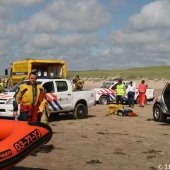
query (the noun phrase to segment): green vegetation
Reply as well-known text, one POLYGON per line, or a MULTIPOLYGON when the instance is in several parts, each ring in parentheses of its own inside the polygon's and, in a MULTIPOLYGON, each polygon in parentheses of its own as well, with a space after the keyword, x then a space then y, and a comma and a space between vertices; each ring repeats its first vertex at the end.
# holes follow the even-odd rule
POLYGON ((97 70, 79 71, 68 71, 68 78, 73 78, 76 74, 80 75, 80 77, 87 79, 96 79, 97 82, 98 80, 99 79, 108 79, 112 80, 112 79, 117 77, 121 77, 125 79, 132 79, 130 80, 137 79, 145 78, 148 79, 170 79, 170 66, 154 66, 152 67, 135 68, 127 69, 122 69, 104 70, 97 70))

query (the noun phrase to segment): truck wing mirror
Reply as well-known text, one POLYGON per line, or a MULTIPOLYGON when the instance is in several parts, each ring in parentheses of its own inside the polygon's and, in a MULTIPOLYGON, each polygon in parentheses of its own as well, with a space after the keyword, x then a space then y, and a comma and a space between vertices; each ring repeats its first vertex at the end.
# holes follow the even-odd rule
POLYGON ((8 73, 8 69, 5 69, 5 74, 7 77, 8 73))

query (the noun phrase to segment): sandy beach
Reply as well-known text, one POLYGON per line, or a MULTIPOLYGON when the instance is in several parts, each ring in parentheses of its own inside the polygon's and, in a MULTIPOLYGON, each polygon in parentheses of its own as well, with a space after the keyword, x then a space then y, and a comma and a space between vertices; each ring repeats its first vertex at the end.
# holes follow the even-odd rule
MULTIPOLYGON (((148 102, 143 109, 136 104, 133 110, 139 116, 133 117, 123 117, 115 115, 107 116, 108 110, 108 105, 98 105, 94 106, 89 109, 89 117, 86 119, 78 120, 74 120, 71 115, 62 115, 58 116, 52 115, 49 124, 53 131, 53 137, 42 149, 41 147, 35 156, 29 156, 15 166, 12 170, 21 170, 19 169, 28 170, 120 170, 148 170, 167 169, 170 165, 170 143, 168 142, 170 139, 170 133, 169 129, 170 121, 162 123, 153 121, 152 110, 152 102, 148 102)), ((167 81, 160 81, 156 80, 154 81, 148 81, 149 87, 153 87, 155 90, 155 95, 159 95, 167 81)), ((85 88, 90 89, 101 86, 103 82, 86 81, 85 88)))

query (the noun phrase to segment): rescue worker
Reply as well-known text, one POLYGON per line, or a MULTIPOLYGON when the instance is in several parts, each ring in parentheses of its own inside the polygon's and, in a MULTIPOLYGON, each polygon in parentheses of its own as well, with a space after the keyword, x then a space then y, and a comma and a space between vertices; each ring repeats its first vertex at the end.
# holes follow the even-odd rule
POLYGON ((84 81, 80 79, 79 75, 75 75, 75 78, 73 80, 73 84, 75 89, 80 90, 82 89, 84 85, 84 81))
POLYGON ((11 77, 8 77, 7 80, 6 84, 6 88, 10 91, 12 89, 13 85, 13 83, 11 77))
POLYGON ((0 80, 0 93, 4 92, 4 83, 3 85, 1 78, 0 80))
POLYGON ((118 83, 116 87, 116 103, 119 104, 119 103, 123 105, 123 97, 124 97, 126 93, 126 89, 124 84, 122 83, 122 79, 120 79, 119 78, 118 83))
POLYGON ((133 109, 134 105, 134 98, 136 90, 136 87, 134 82, 130 81, 130 83, 127 88, 126 91, 128 97, 128 101, 129 107, 132 107, 133 109))
POLYGON ((145 81, 143 80, 142 79, 141 84, 140 83, 138 87, 139 97, 139 105, 140 107, 144 107, 145 101, 145 95, 147 87, 145 84, 145 81))
POLYGON ((45 98, 44 89, 40 84, 36 83, 37 77, 36 72, 31 72, 29 76, 29 80, 30 81, 26 82, 19 87, 14 96, 13 106, 14 116, 18 115, 17 114, 17 111, 20 110, 20 115, 18 116, 18 120, 27 121, 40 121, 40 117, 44 110, 47 105, 48 105, 46 100, 45 98), (20 108, 17 107, 20 106, 20 108))

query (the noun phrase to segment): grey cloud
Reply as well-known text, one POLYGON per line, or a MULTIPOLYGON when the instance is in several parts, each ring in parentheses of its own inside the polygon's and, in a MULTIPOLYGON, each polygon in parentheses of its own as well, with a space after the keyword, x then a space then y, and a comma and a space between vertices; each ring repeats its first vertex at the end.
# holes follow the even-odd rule
POLYGON ((40 33, 59 33, 61 29, 60 30, 61 25, 60 27, 60 21, 57 20, 53 17, 46 13, 42 12, 41 12, 37 14, 27 22, 23 23, 25 24, 25 28, 29 30, 28 31, 40 33))
POLYGON ((104 9, 96 0, 86 0, 88 1, 81 0, 77 1, 73 0, 72 1, 62 0, 56 0, 58 1, 54 1, 47 6, 44 11, 41 11, 32 17, 29 21, 25 22, 25 27, 32 31, 47 33, 62 33, 79 32, 83 33, 97 31, 95 30, 99 29, 110 21, 111 17, 104 9))
POLYGON ((11 10, 11 9, 4 6, 0 6, 0 20, 2 21, 6 21, 4 20, 12 18, 14 14, 13 10, 11 10))
POLYGON ((19 5, 24 6, 30 6, 42 3, 44 0, 1 0, 0 3, 0 5, 11 6, 15 6, 19 5))
POLYGON ((85 32, 92 31, 96 31, 96 29, 98 29, 102 26, 106 24, 110 21, 111 17, 105 10, 101 4, 99 4, 97 0, 85 0, 87 1, 81 0, 78 1, 76 0, 69 1, 65 0, 56 0, 58 1, 54 1, 51 5, 46 8, 45 12, 59 20, 62 28, 65 30, 85 32))
POLYGON ((130 25, 132 29, 142 30, 147 29, 156 29, 168 27, 169 29, 170 23, 170 1, 168 0, 160 0, 153 2, 143 7, 140 13, 137 14, 130 18, 130 25))
MULTIPOLYGON (((6 56, 6 59, 1 62, 5 63, 14 60, 29 58, 36 58, 63 59, 67 61, 68 69, 74 70, 95 69, 103 69, 122 68, 138 66, 157 65, 170 64, 169 58, 170 50, 170 33, 168 25, 169 23, 169 12, 170 4, 167 0, 157 1, 144 6, 138 14, 131 17, 127 26, 122 30, 109 32, 107 37, 98 33, 111 22, 111 16, 102 5, 101 1, 95 0, 68 0, 54 0, 49 2, 48 5, 40 11, 25 20, 18 20, 18 22, 12 22, 5 11, 0 12, 0 36, 1 40, 0 45, 0 57, 6 56), (154 11, 160 9, 159 15, 154 11), (3 16, 6 17, 3 21, 3 16)), ((0 4, 5 3, 11 3, 15 2, 21 5, 26 2, 19 0, 10 1, 2 0, 0 4)), ((44 1, 39 0, 35 1, 31 0, 29 4, 37 4, 44 1)), ((2 67, 7 67, 6 64, 2 67)))
POLYGON ((140 30, 139 32, 132 30, 122 30, 124 31, 113 32, 108 36, 108 40, 114 44, 116 43, 117 44, 143 44, 148 43, 159 42, 160 40, 160 36, 157 31, 156 33, 153 29, 152 31, 148 30, 141 32, 140 30))
MULTIPOLYGON (((65 1, 67 0, 56 0, 54 1, 48 1, 49 3, 44 9, 33 15, 25 20, 21 20, 17 22, 11 22, 10 20, 4 19, 2 23, 0 32, 0 36, 3 41, 0 45, 0 50, 3 51, 2 55, 10 56, 12 60, 15 60, 27 58, 47 58, 55 59, 62 56, 63 59, 68 60, 68 68, 74 68, 76 64, 71 65, 73 61, 80 62, 79 68, 84 69, 91 67, 94 63, 89 62, 91 58, 95 61, 97 56, 93 56, 93 48, 97 47, 100 41, 98 36, 95 32, 101 29, 101 27, 108 23, 111 17, 100 3, 96 0, 89 0, 85 1, 81 0, 77 1, 73 0, 65 1)), ((10 9, 13 5, 26 7, 27 6, 37 4, 43 2, 38 0, 21 1, 17 0, 1 0, 0 5, 7 7, 10 9)), ((17 17, 17 13, 12 17, 17 17)))
POLYGON ((42 50, 47 49, 52 49, 52 48, 56 49, 56 47, 60 47, 60 48, 64 47, 68 49, 69 48, 77 48, 77 50, 81 48, 91 48, 97 45, 99 40, 98 41, 98 37, 94 34, 87 35, 81 34, 75 34, 64 36, 56 34, 37 34, 33 36, 29 36, 29 38, 25 39, 26 42, 30 44, 33 48, 36 48, 41 49, 42 47, 42 50))
POLYGON ((136 66, 134 65, 140 66, 161 65, 165 65, 170 64, 170 60, 168 59, 170 52, 170 33, 168 25, 170 25, 170 21, 169 17, 170 11, 170 2, 166 0, 161 1, 156 1, 147 5, 142 8, 140 13, 130 18, 128 26, 123 30, 115 31, 109 34, 108 35, 106 41, 110 47, 114 46, 115 47, 124 49, 122 54, 120 58, 114 58, 125 65, 123 67, 136 66), (159 13, 157 12, 159 9, 159 13))

